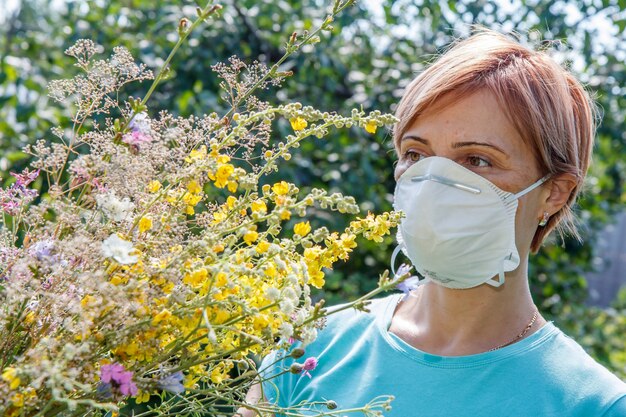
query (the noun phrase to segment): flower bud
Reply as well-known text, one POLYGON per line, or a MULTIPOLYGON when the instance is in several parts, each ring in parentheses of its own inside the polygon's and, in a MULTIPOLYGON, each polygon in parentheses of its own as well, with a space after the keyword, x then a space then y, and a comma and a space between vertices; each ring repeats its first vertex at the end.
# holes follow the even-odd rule
POLYGON ((249 369, 249 365, 247 361, 245 360, 241 360, 237 362, 237 366, 240 371, 246 371, 249 369))
POLYGON ((333 410, 337 408, 338 406, 336 402, 332 400, 330 400, 326 402, 326 405, 328 409, 333 410))
POLYGON ((289 371, 294 374, 300 374, 302 371, 304 367, 302 364, 298 363, 293 363, 290 367, 289 371))
POLYGON ((291 357, 296 359, 301 357, 304 355, 305 351, 303 348, 294 348, 290 354, 291 357))
POLYGON ((183 35, 186 31, 189 23, 189 20, 188 19, 183 17, 183 18, 180 19, 178 27, 178 31, 179 35, 183 35))

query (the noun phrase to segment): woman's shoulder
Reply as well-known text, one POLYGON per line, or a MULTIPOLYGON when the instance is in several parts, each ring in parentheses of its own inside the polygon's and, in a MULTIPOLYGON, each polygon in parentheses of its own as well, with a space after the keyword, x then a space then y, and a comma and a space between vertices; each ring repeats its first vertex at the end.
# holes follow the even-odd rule
POLYGON ((559 386, 563 389, 569 390, 578 397, 586 398, 590 402, 597 400, 605 404, 609 404, 619 401, 626 407, 626 383, 620 379, 587 353, 581 345, 555 326, 552 338, 536 353, 540 356, 538 360, 538 365, 545 370, 544 381, 554 387, 559 386))

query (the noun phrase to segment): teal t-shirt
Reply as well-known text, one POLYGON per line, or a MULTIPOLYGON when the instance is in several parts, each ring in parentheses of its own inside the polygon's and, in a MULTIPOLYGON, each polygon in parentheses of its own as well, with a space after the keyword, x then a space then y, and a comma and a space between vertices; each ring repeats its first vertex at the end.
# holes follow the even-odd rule
MULTIPOLYGON (((265 399, 281 407, 293 406, 303 402, 334 400, 338 406, 334 411, 363 406, 380 395, 393 395, 392 410, 383 413, 387 417, 432 417, 436 416, 509 417, 626 417, 626 384, 594 360, 574 341, 549 322, 536 332, 521 341, 497 350, 473 355, 450 357, 434 355, 418 350, 388 331, 395 308, 403 294, 394 294, 371 302, 368 313, 350 309, 332 314, 314 342, 305 347, 306 354, 296 361, 303 363, 307 357, 317 357, 318 365, 309 375, 285 373, 262 384, 265 399)), ((275 351, 264 358, 259 369, 265 378, 283 372, 296 360, 285 356, 285 351, 275 351)), ((312 416, 320 411, 330 412, 325 406, 320 405, 302 413, 312 416)))

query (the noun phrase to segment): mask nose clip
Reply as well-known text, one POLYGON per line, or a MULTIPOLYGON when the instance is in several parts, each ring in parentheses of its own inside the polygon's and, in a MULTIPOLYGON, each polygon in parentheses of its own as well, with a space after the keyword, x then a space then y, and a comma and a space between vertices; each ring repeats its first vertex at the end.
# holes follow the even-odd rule
POLYGON ((481 190, 477 188, 451 180, 447 178, 430 174, 426 174, 428 175, 415 176, 411 178, 411 182, 419 182, 428 180, 457 188, 464 191, 470 192, 474 194, 480 194, 481 190))

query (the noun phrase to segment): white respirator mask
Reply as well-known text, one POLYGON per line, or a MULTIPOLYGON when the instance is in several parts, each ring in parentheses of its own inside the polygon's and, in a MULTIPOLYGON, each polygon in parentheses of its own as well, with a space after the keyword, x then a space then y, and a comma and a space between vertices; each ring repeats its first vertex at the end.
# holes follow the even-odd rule
POLYGON ((544 183, 550 176, 546 176, 516 194, 504 191, 480 175, 447 158, 432 156, 417 162, 409 167, 397 181, 394 197, 394 209, 403 211, 407 217, 402 219, 398 229, 399 244, 392 254, 392 271, 395 275, 395 259, 400 250, 409 258, 416 269, 425 278, 420 284, 431 281, 449 288, 462 289, 475 287, 484 283, 497 287, 504 283, 504 273, 516 269, 521 261, 515 242, 515 216, 519 198, 544 183))

